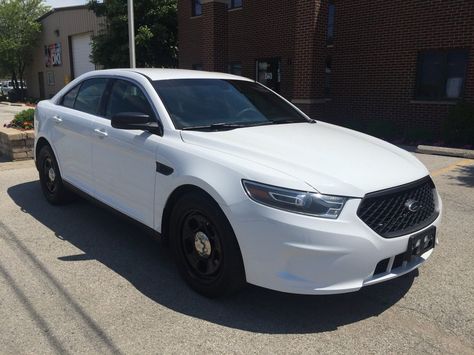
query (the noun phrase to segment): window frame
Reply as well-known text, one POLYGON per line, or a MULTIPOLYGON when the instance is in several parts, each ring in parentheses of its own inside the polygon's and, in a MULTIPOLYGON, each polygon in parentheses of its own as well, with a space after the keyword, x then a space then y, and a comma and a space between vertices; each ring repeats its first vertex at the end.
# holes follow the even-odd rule
MULTIPOLYGON (((103 110, 103 106, 102 108, 104 97, 105 97, 107 93, 107 89, 109 84, 110 78, 105 76, 98 76, 96 77, 90 77, 86 78, 78 84, 80 86, 74 100, 74 104, 72 108, 71 109, 75 110, 75 111, 91 115, 98 117, 102 117, 101 115, 103 110), (100 98, 99 102, 98 111, 95 113, 91 113, 80 110, 75 107, 77 99, 78 96, 81 90, 84 83, 91 80, 95 80, 98 79, 102 79, 106 81, 105 87, 100 98)), ((66 93, 61 100, 62 103, 64 97, 66 93)), ((68 93, 70 92, 69 90, 68 93)))
POLYGON ((74 86, 63 95, 60 99, 58 103, 58 105, 69 109, 73 109, 74 111, 74 105, 78 94, 83 82, 85 81, 81 81, 81 82, 74 86), (75 94, 73 103, 72 107, 65 106, 64 104, 64 100, 67 95, 71 92, 76 89, 77 87, 77 93, 75 94))
POLYGON ((102 108, 104 98, 107 93, 107 89, 111 78, 106 76, 95 76, 86 78, 78 83, 78 84, 74 86, 64 94, 62 95, 57 104, 58 105, 68 109, 98 117, 101 117, 103 110, 103 106, 102 108), (106 83, 105 87, 100 99, 99 104, 99 108, 97 113, 91 113, 80 110, 75 107, 77 97, 84 83, 90 80, 94 80, 97 79, 105 79, 106 83), (78 87, 78 91, 74 98, 74 102, 72 107, 64 106, 64 99, 66 95, 78 87))
MULTIPOLYGON (((147 90, 140 83, 133 79, 127 77, 121 76, 115 76, 108 78, 110 79, 103 96, 103 102, 101 102, 101 111, 104 115, 100 117, 110 122, 111 118, 106 117, 106 109, 109 102, 112 87, 115 81, 120 80, 127 81, 137 86, 141 90, 152 110, 151 118, 157 122, 159 127, 159 133, 154 133, 160 136, 164 136, 164 129, 162 121, 160 116, 147 90)), ((151 84, 153 85, 151 80, 148 79, 151 84)))
POLYGON ((433 102, 442 101, 451 101, 453 102, 461 100, 464 98, 469 65, 469 48, 452 48, 450 49, 434 49, 422 50, 417 53, 417 58, 415 78, 414 100, 433 101, 433 102), (423 56, 429 54, 443 54, 442 73, 443 84, 442 88, 445 95, 434 97, 426 96, 421 94, 422 84, 422 78, 423 56), (465 68, 461 90, 459 97, 453 98, 447 97, 446 92, 448 77, 448 57, 450 53, 457 53, 464 53, 466 56, 465 68))
POLYGON ((191 0, 191 17, 198 17, 202 15, 202 5, 201 0, 191 0), (196 5, 199 5, 200 10, 199 14, 196 10, 196 5))

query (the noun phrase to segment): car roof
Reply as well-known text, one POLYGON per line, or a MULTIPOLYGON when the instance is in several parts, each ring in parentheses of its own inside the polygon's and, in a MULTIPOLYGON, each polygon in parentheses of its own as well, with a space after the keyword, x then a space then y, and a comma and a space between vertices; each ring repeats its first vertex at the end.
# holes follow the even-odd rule
POLYGON ((170 69, 148 68, 125 68, 123 69, 116 69, 98 70, 93 73, 98 75, 105 74, 113 75, 124 74, 128 72, 135 72, 144 75, 153 81, 160 80, 183 79, 212 79, 235 80, 253 81, 250 79, 230 74, 214 72, 180 69, 170 69))

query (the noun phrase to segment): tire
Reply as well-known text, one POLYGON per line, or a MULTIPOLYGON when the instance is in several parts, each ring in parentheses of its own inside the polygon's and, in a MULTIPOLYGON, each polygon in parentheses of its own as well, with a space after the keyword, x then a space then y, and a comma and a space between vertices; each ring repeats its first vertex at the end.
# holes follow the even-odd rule
POLYGON ((38 157, 38 167, 40 182, 43 194, 49 203, 53 205, 61 205, 71 200, 71 193, 64 185, 54 153, 49 145, 45 145, 40 150, 38 157))
POLYGON ((216 203, 209 197, 202 193, 193 192, 182 197, 176 202, 172 211, 170 221, 170 241, 179 272, 189 286, 197 292, 207 297, 212 298, 228 295, 236 292, 246 284, 243 263, 239 246, 231 226, 224 214, 216 203))

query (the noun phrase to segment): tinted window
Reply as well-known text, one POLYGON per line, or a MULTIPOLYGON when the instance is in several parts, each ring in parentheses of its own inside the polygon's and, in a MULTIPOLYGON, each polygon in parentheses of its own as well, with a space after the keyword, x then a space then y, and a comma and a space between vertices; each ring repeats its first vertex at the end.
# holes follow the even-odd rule
POLYGON ((327 35, 327 44, 329 45, 333 43, 334 33, 335 12, 335 6, 333 2, 329 3, 328 12, 328 16, 327 35))
POLYGON ((153 111, 147 99, 141 89, 136 85, 131 82, 123 80, 116 80, 112 86, 106 111, 106 115, 109 119, 116 114, 126 112, 144 113, 153 116, 153 111))
POLYGON ((242 0, 231 0, 230 4, 230 8, 237 8, 242 7, 242 0))
POLYGON ((237 80, 201 79, 182 79, 178 80, 171 80, 155 81, 154 85, 174 123, 175 127, 179 129, 220 123, 247 124, 266 123, 271 124, 277 121, 284 121, 308 122, 305 118, 294 108, 269 90, 257 83, 237 80))
POLYGON ((202 15, 202 7, 201 0, 192 0, 192 16, 198 16, 202 15))
POLYGON ((453 50, 451 51, 433 51, 420 53, 418 60, 417 85, 416 92, 416 97, 423 99, 454 99, 462 97, 466 76, 466 72, 468 57, 468 52, 464 50, 453 50))
POLYGON ((62 101, 62 105, 69 108, 73 108, 76 97, 80 87, 80 85, 77 85, 72 89, 65 95, 63 97, 62 101))
POLYGON ((99 78, 95 79, 90 79, 83 82, 80 88, 74 104, 74 109, 88 113, 93 114, 98 114, 99 112, 101 99, 104 92, 107 81, 107 79, 99 78))

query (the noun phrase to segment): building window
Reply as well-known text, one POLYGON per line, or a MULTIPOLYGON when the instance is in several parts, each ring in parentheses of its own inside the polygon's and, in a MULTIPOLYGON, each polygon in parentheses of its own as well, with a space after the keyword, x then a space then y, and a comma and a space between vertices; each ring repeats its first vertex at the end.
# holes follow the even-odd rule
POLYGON ((329 55, 326 59, 325 66, 325 73, 324 88, 325 96, 330 96, 331 92, 331 85, 332 65, 332 59, 329 55))
POLYGON ((237 8, 241 8, 242 6, 243 0, 230 0, 229 7, 231 9, 237 8))
POLYGON ((202 7, 201 0, 192 0, 192 16, 198 16, 202 15, 202 7))
POLYGON ((416 93, 416 98, 432 100, 455 99, 462 97, 466 76, 467 63, 468 59, 468 54, 467 50, 451 50, 449 51, 429 51, 420 53, 418 57, 418 63, 416 93))
POLYGON ((333 44, 334 32, 335 12, 335 4, 331 1, 328 6, 328 19, 327 32, 327 36, 326 40, 328 46, 333 44))
POLYGON ((192 67, 193 70, 201 70, 199 71, 203 70, 203 65, 200 63, 196 64, 193 64, 192 67))
POLYGON ((231 74, 235 75, 242 76, 242 67, 241 63, 237 62, 233 62, 228 65, 228 72, 231 74))

